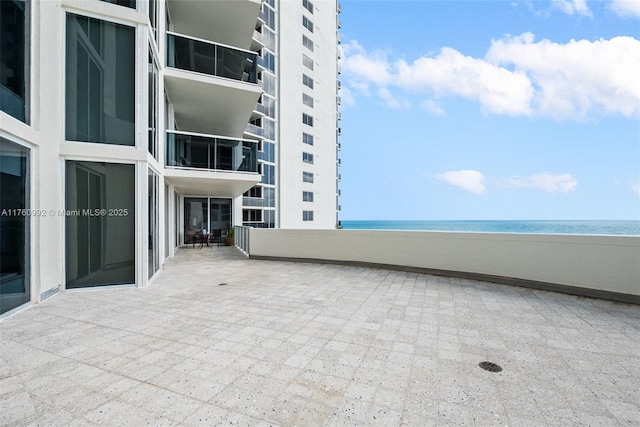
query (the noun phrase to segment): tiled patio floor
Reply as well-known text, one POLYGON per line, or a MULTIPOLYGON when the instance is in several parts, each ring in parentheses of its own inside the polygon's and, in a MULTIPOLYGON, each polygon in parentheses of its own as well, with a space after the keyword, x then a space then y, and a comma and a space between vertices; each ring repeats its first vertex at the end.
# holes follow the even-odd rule
POLYGON ((247 260, 233 248, 182 249, 149 288, 67 292, 1 321, 0 425, 131 425, 330 425, 423 426, 436 425, 594 425, 640 425, 640 307, 617 303, 473 281, 357 267, 247 260), (486 360, 500 364, 504 371, 492 374, 479 368, 478 363, 486 360))

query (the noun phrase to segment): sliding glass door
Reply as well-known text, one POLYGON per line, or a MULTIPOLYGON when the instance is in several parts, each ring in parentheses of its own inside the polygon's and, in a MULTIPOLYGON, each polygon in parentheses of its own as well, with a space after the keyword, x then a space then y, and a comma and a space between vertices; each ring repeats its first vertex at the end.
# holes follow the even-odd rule
POLYGON ((65 226, 66 268, 66 288, 74 288, 135 283, 135 165, 95 162, 66 161, 66 221, 65 226))

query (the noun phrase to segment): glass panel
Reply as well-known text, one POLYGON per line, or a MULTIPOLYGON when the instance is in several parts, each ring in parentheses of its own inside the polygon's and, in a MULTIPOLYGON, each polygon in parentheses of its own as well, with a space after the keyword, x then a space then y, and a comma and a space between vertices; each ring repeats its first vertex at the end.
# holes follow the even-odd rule
POLYGON ((66 288, 74 288, 135 283, 135 165, 94 162, 66 161, 66 229, 65 233, 66 255, 66 288))
POLYGON ((174 133, 167 133, 166 166, 215 170, 227 170, 249 172, 258 172, 257 153, 257 143, 236 140, 189 135, 174 133))
POLYGON ((1 0, 0 5, 0 110, 24 122, 27 121, 26 107, 28 71, 25 59, 28 58, 28 50, 27 23, 28 15, 26 2, 18 0, 1 0))
POLYGON ((225 235, 226 231, 232 226, 232 207, 230 199, 210 199, 210 223, 209 230, 222 230, 225 235))
POLYGON ((159 228, 158 224, 159 220, 158 204, 159 178, 152 170, 148 170, 148 227, 149 231, 148 242, 148 278, 152 277, 159 268, 159 249, 158 245, 159 239, 159 228))
POLYGON ((4 313, 29 301, 30 297, 29 261, 29 216, 23 211, 29 208, 29 177, 28 150, 18 145, 0 138, 0 272, 0 313, 4 313))
POLYGON ((192 244, 196 243, 197 233, 202 233, 203 230, 208 228, 208 215, 209 211, 208 206, 208 200, 205 198, 184 198, 184 214, 185 218, 184 239, 184 244, 192 244))
POLYGON ((172 34, 167 34, 167 65, 171 67, 216 76, 252 83, 257 83, 257 54, 230 48, 197 40, 190 39, 172 34))
POLYGON ((164 189, 164 200, 165 210, 164 214, 165 216, 164 220, 165 230, 164 229, 165 235, 165 244, 164 246, 165 252, 164 259, 168 258, 170 254, 170 228, 169 224, 170 212, 170 206, 169 202, 170 190, 168 184, 165 184, 164 189))
POLYGON ((156 132, 158 116, 157 115, 157 94, 158 68, 149 47, 148 77, 148 149, 152 156, 157 159, 157 130, 156 132))
POLYGON ((66 44, 66 140, 134 146, 135 142, 135 34, 134 28, 67 13, 66 44))

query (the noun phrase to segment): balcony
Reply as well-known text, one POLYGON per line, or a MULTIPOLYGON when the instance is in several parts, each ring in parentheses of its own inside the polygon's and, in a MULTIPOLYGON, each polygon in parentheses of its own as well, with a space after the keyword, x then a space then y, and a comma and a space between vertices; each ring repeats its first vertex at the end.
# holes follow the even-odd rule
POLYGON ((165 177, 183 194, 193 194, 226 197, 236 197, 248 190, 260 181, 257 158, 257 141, 251 140, 231 139, 210 135, 182 132, 167 131, 166 150, 166 162, 165 177))
POLYGON ((167 3, 173 28, 176 32, 228 45, 240 47, 245 49, 250 47, 257 18, 260 12, 261 0, 212 1, 192 0, 168 0, 167 3))
POLYGON ((244 133, 250 136, 258 137, 260 138, 264 138, 265 136, 265 131, 262 127, 249 123, 245 125, 244 133))
POLYGON ((234 137, 240 137, 262 91, 257 78, 257 54, 253 52, 173 33, 167 33, 167 68, 165 72, 165 85, 169 98, 175 109, 175 118, 179 128, 199 133, 228 135, 234 137))

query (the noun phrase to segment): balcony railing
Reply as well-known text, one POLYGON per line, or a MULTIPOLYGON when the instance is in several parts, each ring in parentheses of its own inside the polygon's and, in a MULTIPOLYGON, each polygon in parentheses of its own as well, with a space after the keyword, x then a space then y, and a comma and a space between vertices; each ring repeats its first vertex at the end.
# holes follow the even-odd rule
POLYGON ((257 155, 257 141, 236 140, 191 133, 167 131, 166 166, 178 168, 244 172, 258 173, 257 155))
POLYGON ((173 33, 167 33, 167 66, 184 70, 251 83, 257 83, 257 54, 253 52, 230 47, 173 33))
POLYGON ((253 135, 260 136, 258 137, 263 137, 265 136, 265 132, 263 128, 250 123, 248 124, 247 124, 245 128, 245 132, 247 132, 253 135))

